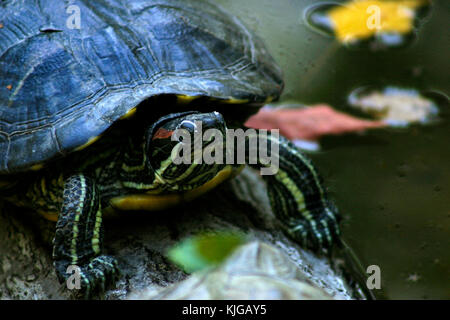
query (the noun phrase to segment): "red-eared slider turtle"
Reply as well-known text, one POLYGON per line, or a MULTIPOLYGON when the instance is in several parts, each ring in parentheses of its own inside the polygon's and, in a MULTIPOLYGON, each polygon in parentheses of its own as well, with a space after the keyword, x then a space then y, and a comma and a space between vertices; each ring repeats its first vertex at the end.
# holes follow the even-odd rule
MULTIPOLYGON (((259 39, 235 18, 214 5, 201 1, 162 0, 154 1, 79 1, 69 6, 64 1, 43 0, 38 2, 8 1, 0 5, 0 184, 2 197, 20 206, 30 207, 48 219, 56 221, 53 255, 56 272, 61 282, 69 278, 68 267, 74 265, 79 267, 82 288, 86 293, 103 285, 117 270, 115 259, 102 253, 102 215, 119 210, 158 210, 199 196, 238 171, 242 164, 213 162, 174 163, 173 150, 182 146, 184 137, 173 134, 179 128, 195 138, 200 125, 226 136, 229 126, 241 125, 246 116, 266 102, 277 99, 282 91, 283 84, 280 71, 259 39)), ((339 235, 337 211, 327 198, 318 174, 309 160, 286 139, 269 134, 259 143, 271 143, 267 151, 280 165, 275 175, 265 175, 272 208, 291 236, 308 247, 316 249, 329 247, 339 235)), ((259 152, 253 162, 248 147, 254 133, 249 133, 236 149, 245 147, 245 162, 256 168, 263 168, 269 165, 259 152)), ((211 136, 199 145, 206 150, 213 140, 211 136)), ((231 145, 222 144, 222 150, 231 145)))

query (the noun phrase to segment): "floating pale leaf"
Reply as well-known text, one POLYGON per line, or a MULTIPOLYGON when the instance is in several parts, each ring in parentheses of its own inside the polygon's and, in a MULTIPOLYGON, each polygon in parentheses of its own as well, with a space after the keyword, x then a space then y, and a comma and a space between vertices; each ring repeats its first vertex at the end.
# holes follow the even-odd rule
POLYGON ((354 107, 370 114, 376 118, 383 121, 392 126, 404 126, 410 123, 420 122, 425 123, 438 113, 438 108, 434 101, 421 95, 418 90, 392 87, 388 87, 381 89, 366 87, 354 90, 349 97, 349 104, 354 107))

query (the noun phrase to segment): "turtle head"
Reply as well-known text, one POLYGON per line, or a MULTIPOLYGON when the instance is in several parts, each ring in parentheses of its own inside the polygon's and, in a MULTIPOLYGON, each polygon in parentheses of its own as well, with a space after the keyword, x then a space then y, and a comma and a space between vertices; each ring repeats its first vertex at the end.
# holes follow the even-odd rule
POLYGON ((188 112, 184 113, 171 114, 160 119, 150 128, 147 134, 146 147, 148 158, 148 163, 160 181, 167 185, 169 190, 174 191, 190 190, 197 187, 214 178, 219 171, 224 167, 225 143, 227 129, 223 116, 217 112, 205 113, 188 112))

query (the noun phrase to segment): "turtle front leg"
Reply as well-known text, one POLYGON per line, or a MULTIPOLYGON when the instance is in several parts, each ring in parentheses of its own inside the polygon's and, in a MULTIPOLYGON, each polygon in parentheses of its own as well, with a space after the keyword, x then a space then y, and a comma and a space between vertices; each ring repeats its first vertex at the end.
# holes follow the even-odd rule
POLYGON ((117 272, 117 261, 112 257, 101 254, 103 239, 102 214, 98 191, 93 180, 79 173, 67 179, 64 186, 63 201, 56 228, 53 251, 53 256, 56 273, 60 282, 67 282, 74 271, 80 285, 78 292, 88 298, 97 289, 103 290, 106 283, 111 280, 117 272))
MULTIPOLYGON (((253 143, 247 144, 249 148, 246 161, 253 167, 260 169, 263 177, 267 184, 269 198, 273 211, 285 227, 286 233, 303 245, 314 250, 319 250, 323 248, 329 248, 335 243, 339 243, 339 215, 335 206, 328 198, 320 176, 311 161, 291 142, 282 136, 260 133, 258 135, 259 142, 258 146, 257 159, 251 159, 253 143), (271 166, 274 170, 267 170, 271 166)), ((254 149, 253 155, 257 154, 254 149)))

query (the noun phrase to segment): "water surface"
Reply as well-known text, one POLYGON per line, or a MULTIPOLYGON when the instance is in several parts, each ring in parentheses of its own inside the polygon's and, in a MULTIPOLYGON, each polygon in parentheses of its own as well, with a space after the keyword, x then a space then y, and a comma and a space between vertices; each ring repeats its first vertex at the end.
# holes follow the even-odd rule
MULTIPOLYGON (((311 156, 325 177, 326 183, 344 216, 343 235, 366 265, 379 265, 381 270, 382 288, 378 296, 391 299, 450 299, 450 128, 449 105, 444 99, 440 103, 441 122, 425 125, 415 125, 408 128, 375 130, 362 135, 355 134, 336 137, 328 137, 322 140, 322 151, 311 156)), ((327 103, 343 111, 355 113, 346 103, 348 95, 355 89, 367 85, 410 87, 423 92, 437 91, 444 95, 450 96, 450 1, 435 1, 415 40, 404 48, 392 50, 349 50, 335 40, 312 31, 302 18, 307 7, 319 1, 285 0, 216 0, 224 7, 239 17, 263 38, 273 55, 284 71, 286 86, 281 102, 295 101, 306 104, 327 103)))

